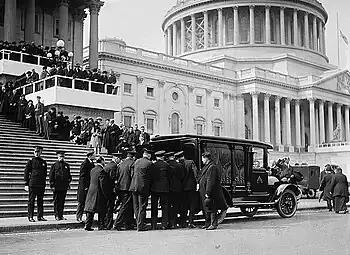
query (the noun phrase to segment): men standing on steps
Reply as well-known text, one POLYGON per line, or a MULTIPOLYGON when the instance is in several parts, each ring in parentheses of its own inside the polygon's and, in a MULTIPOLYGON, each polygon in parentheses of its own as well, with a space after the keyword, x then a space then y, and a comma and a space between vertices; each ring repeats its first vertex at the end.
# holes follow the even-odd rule
POLYGON ((41 158, 42 150, 44 149, 40 146, 34 146, 34 157, 27 162, 24 173, 25 189, 29 193, 28 202, 28 218, 29 222, 35 222, 34 218, 34 208, 35 198, 37 198, 37 217, 38 221, 47 221, 43 216, 44 212, 43 204, 43 200, 45 191, 47 171, 47 162, 41 158))
POLYGON ((83 163, 81 164, 80 168, 79 183, 77 196, 78 202, 77 210, 76 215, 76 219, 77 221, 83 223, 82 218, 84 210, 86 197, 90 183, 90 173, 94 166, 95 155, 93 151, 87 152, 87 156, 83 163))
POLYGON ((50 187, 53 192, 54 198, 54 211, 56 220, 67 220, 63 216, 65 200, 68 188, 70 190, 70 183, 72 179, 70 168, 69 164, 65 160, 65 151, 57 151, 58 160, 52 165, 49 176, 50 187))
POLYGON ((120 164, 117 170, 115 178, 115 186, 116 194, 121 202, 121 206, 114 224, 113 228, 117 230, 123 230, 123 228, 127 230, 133 229, 132 225, 133 217, 132 202, 131 193, 129 190, 131 182, 131 167, 133 166, 134 162, 133 156, 137 153, 133 151, 127 151, 127 157, 120 164))
POLYGON ((35 106, 35 113, 36 129, 36 133, 40 135, 42 135, 44 134, 43 123, 44 109, 44 105, 41 101, 40 102, 41 98, 40 96, 37 96, 37 104, 35 106))

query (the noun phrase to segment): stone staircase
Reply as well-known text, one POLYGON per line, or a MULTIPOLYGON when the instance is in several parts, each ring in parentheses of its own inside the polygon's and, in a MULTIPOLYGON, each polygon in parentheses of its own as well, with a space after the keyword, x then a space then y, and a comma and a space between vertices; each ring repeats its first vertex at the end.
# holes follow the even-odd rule
MULTIPOLYGON (((5 119, 5 116, 0 116, 0 218, 7 217, 19 217, 27 215, 27 204, 28 194, 24 189, 24 170, 27 160, 33 157, 33 146, 40 145, 44 147, 42 157, 48 162, 48 173, 52 164, 57 160, 56 151, 61 150, 66 151, 66 161, 71 165, 71 173, 73 177, 70 190, 68 191, 65 206, 65 214, 74 214, 77 206, 77 193, 80 165, 83 161, 88 150, 85 146, 75 145, 70 142, 62 141, 44 140, 33 132, 21 127, 17 124, 5 119)), ((53 194, 49 188, 48 177, 44 201, 44 207, 45 215, 53 215, 53 194)), ((107 163, 112 158, 105 155, 107 163)))

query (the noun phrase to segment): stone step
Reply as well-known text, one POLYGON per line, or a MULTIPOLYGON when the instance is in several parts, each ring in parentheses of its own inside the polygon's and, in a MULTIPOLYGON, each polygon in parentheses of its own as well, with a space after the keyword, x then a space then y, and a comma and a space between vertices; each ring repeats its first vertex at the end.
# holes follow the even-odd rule
MULTIPOLYGON (((16 204, 0 205, 0 213, 5 213, 8 211, 14 211, 12 210, 27 212, 27 203, 25 204, 16 204)), ((76 209, 77 207, 77 202, 76 202, 69 201, 65 203, 65 208, 70 209, 76 209)), ((53 209, 53 203, 47 201, 46 205, 44 202, 44 210, 47 209, 53 209)))
MULTIPOLYGON (((12 198, 0 198, 0 212, 2 206, 4 207, 11 204, 18 205, 26 205, 28 202, 28 196, 26 197, 14 199, 12 198)), ((67 195, 66 198, 66 203, 70 203, 75 204, 77 201, 77 197, 73 195, 67 195)), ((53 202, 53 197, 52 195, 50 196, 46 194, 44 197, 44 204, 49 204, 53 202)))
MULTIPOLYGON (((10 193, 0 192, 0 198, 10 198, 14 199, 21 198, 28 198, 28 192, 27 192, 22 189, 22 192, 12 192, 10 193)), ((77 189, 71 189, 67 191, 67 196, 77 196, 77 189)), ((52 198, 52 192, 50 190, 46 190, 45 192, 45 196, 51 196, 52 198)))
MULTIPOLYGON (((1 180, 10 179, 15 179, 22 178, 23 180, 24 171, 20 171, 16 170, 17 171, 0 171, 0 182, 1 180)), ((71 175, 72 175, 74 179, 74 177, 79 177, 79 172, 77 171, 71 171, 71 175)))
MULTIPOLYGON (((11 210, 13 211, 0 212, 0 218, 21 217, 27 217, 27 211, 19 210, 11 210)), ((76 208, 65 208, 64 211, 64 215, 71 215, 76 213, 76 208)), ((44 207, 44 217, 52 215, 54 215, 54 213, 53 209, 44 207)), ((36 209, 34 213, 36 216, 36 209)))
MULTIPOLYGON (((26 193, 26 191, 24 191, 24 184, 20 185, 19 185, 12 187, 13 186, 5 187, 0 187, 0 193, 22 193, 22 192, 26 193)), ((79 185, 72 185, 70 191, 72 191, 77 192, 78 186, 79 185)), ((49 187, 48 184, 45 188, 45 193, 49 193, 52 194, 52 192, 49 187)))

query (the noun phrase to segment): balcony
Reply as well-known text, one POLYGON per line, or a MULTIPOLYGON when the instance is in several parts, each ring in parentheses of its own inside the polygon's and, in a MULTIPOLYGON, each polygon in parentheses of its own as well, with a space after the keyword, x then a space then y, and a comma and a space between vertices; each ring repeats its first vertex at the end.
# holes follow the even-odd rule
POLYGON ((56 75, 24 86, 22 87, 22 91, 26 96, 27 100, 31 99, 36 102, 36 96, 41 96, 43 102, 46 106, 51 105, 67 105, 81 107, 114 111, 120 111, 120 98, 118 94, 113 94, 115 86, 116 85, 106 84, 99 82, 56 75))

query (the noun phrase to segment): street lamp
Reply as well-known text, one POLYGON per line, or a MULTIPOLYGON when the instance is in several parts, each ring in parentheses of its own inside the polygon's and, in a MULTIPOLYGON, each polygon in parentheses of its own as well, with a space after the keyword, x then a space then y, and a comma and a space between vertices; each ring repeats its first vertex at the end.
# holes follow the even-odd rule
POLYGON ((57 47, 59 48, 63 48, 65 46, 65 42, 62 40, 58 40, 56 44, 57 47))

